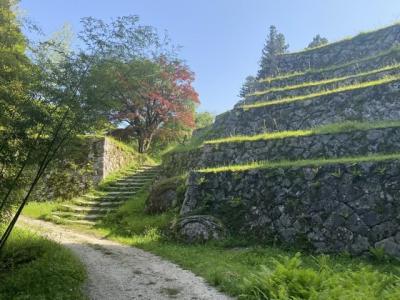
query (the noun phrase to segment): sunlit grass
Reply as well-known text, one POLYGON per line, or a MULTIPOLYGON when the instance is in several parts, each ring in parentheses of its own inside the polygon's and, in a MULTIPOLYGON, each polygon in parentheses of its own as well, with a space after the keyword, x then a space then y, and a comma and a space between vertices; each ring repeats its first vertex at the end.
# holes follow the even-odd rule
POLYGON ((400 121, 387 121, 371 122, 367 122, 345 121, 347 122, 335 123, 326 125, 305 130, 298 130, 286 131, 272 132, 254 135, 246 136, 235 136, 205 141, 204 144, 238 143, 251 141, 268 140, 277 139, 281 139, 293 137, 298 137, 314 135, 321 134, 329 134, 346 132, 350 132, 360 130, 364 130, 379 129, 393 127, 400 127, 400 121))
POLYGON ((347 164, 351 163, 372 162, 376 162, 388 160, 400 160, 400 153, 395 153, 393 154, 374 154, 362 156, 349 157, 331 158, 327 159, 323 158, 291 161, 290 160, 278 161, 259 161, 250 163, 207 168, 201 169, 197 172, 204 173, 237 172, 240 172, 257 169, 289 168, 294 167, 319 166, 331 164, 347 164))
POLYGON ((400 80, 400 76, 388 76, 381 79, 367 82, 360 83, 353 85, 346 86, 337 88, 337 89, 323 91, 316 93, 301 96, 297 96, 280 99, 276 100, 259 102, 245 105, 241 106, 245 110, 263 107, 277 105, 285 104, 312 99, 337 93, 342 92, 361 89, 369 87, 381 85, 400 80))
POLYGON ((86 299, 83 292, 83 284, 86 278, 86 274, 85 269, 81 262, 67 249, 57 243, 44 238, 31 231, 15 227, 5 247, 0 254, 0 299, 86 299))
POLYGON ((336 83, 350 79, 360 78, 385 72, 400 69, 400 64, 392 65, 366 72, 351 75, 323 80, 318 81, 306 82, 299 84, 295 85, 291 85, 283 87, 278 87, 269 89, 262 91, 257 91, 253 93, 246 95, 246 97, 251 96, 259 96, 264 95, 268 93, 286 91, 316 86, 321 86, 333 83, 336 83))

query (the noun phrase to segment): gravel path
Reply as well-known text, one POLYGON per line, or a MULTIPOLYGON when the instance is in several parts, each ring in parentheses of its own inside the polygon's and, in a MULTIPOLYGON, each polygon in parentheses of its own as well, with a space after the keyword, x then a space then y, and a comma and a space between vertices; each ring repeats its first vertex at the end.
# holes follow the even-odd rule
POLYGON ((21 217, 18 223, 19 226, 29 227, 29 229, 36 231, 40 234, 58 242, 70 249, 79 257, 86 267, 88 275, 88 281, 86 285, 86 289, 90 299, 120 300, 124 299, 149 299, 153 300, 164 299, 211 299, 216 300, 231 299, 208 286, 203 279, 188 271, 184 270, 172 263, 163 260, 159 257, 139 249, 71 230, 48 222, 21 217))

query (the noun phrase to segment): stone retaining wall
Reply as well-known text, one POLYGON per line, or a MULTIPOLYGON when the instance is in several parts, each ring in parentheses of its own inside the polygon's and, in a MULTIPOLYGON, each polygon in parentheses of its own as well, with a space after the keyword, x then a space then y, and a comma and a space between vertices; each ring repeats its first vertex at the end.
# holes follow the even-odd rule
POLYGON ((375 247, 384 248, 387 253, 400 257, 400 167, 400 161, 332 165, 252 170, 243 172, 191 173, 188 182, 188 188, 181 212, 181 216, 198 215, 210 215, 221 220, 231 234, 236 234, 268 241, 278 241, 290 247, 305 247, 321 252, 330 252, 347 251, 353 254, 361 254, 375 247))
MULTIPOLYGON (((359 156, 377 153, 389 153, 400 152, 400 127, 388 128, 365 130, 360 130, 348 132, 327 134, 321 134, 299 137, 289 137, 281 139, 276 139, 231 143, 209 144, 205 144, 201 155, 194 156, 193 159, 198 158, 197 166, 203 167, 222 166, 257 161, 301 160, 315 158, 331 158, 351 156, 359 156)), ((175 160, 180 160, 177 156, 175 160)))
POLYGON ((214 138, 218 137, 240 135, 252 135, 266 132, 305 129, 332 123, 337 123, 345 121, 369 121, 396 120, 400 119, 400 82, 395 81, 386 84, 351 90, 313 98, 309 100, 305 100, 284 104, 267 106, 245 110, 238 108, 217 116, 216 120, 213 127, 215 134, 214 138))
POLYGON ((381 54, 346 63, 342 65, 336 65, 336 64, 325 69, 315 70, 309 70, 302 74, 280 79, 275 78, 275 79, 264 81, 258 85, 258 90, 264 90, 268 88, 281 87, 300 84, 306 82, 325 80, 326 79, 342 77, 377 69, 387 66, 397 64, 400 60, 400 46, 395 46, 391 49, 381 54))
POLYGON ((180 175, 189 171, 190 170, 194 170, 199 168, 202 154, 202 148, 198 148, 190 151, 180 152, 174 152, 166 153, 162 158, 162 164, 161 175, 167 177, 172 177, 180 175))
POLYGON ((335 82, 318 85, 314 85, 301 87, 294 89, 289 89, 281 91, 272 91, 261 95, 257 95, 246 97, 245 101, 241 101, 240 105, 246 104, 250 104, 255 102, 262 101, 274 100, 291 97, 298 96, 307 95, 315 93, 322 92, 328 90, 334 90, 346 86, 353 85, 370 81, 378 80, 387 76, 400 75, 400 68, 395 68, 395 69, 383 71, 378 73, 356 77, 350 78, 343 80, 335 82))
POLYGON ((327 45, 322 47, 311 50, 286 54, 279 57, 278 64, 279 73, 281 74, 298 71, 304 71, 308 69, 320 69, 329 66, 342 64, 350 61, 377 54, 390 48, 400 42, 400 25, 396 24, 376 31, 359 35, 351 39, 345 40, 327 45))
POLYGON ((42 201, 60 199, 70 199, 77 196, 85 194, 91 188, 99 184, 101 180, 111 173, 117 171, 135 161, 140 160, 139 155, 133 152, 126 151, 110 139, 105 137, 89 137, 80 138, 74 141, 61 152, 59 157, 52 162, 40 182, 32 198, 38 201, 42 201))

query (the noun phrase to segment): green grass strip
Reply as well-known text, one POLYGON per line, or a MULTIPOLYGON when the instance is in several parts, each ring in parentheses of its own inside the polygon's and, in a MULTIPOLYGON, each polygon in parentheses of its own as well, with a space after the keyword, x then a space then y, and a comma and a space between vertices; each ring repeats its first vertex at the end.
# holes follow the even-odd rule
POLYGON ((346 121, 347 122, 335 123, 326 125, 305 130, 294 130, 288 131, 272 132, 254 135, 246 136, 235 136, 205 141, 204 144, 238 143, 265 140, 282 139, 292 137, 299 137, 322 134, 329 134, 349 132, 356 131, 387 128, 392 127, 400 127, 400 120, 398 121, 390 121, 368 122, 346 121))
POLYGON ((400 64, 394 64, 396 65, 391 65, 378 69, 373 70, 366 72, 351 75, 335 78, 328 79, 319 81, 307 82, 296 85, 287 86, 268 89, 263 91, 259 91, 246 95, 246 97, 251 96, 259 96, 264 95, 268 93, 286 91, 315 86, 324 85, 332 83, 336 83, 350 79, 359 78, 377 74, 384 72, 400 69, 400 64))
POLYGON ((400 52, 400 46, 395 46, 387 50, 375 55, 352 61, 344 64, 332 66, 320 69, 311 69, 301 72, 297 72, 287 73, 279 76, 273 77, 267 77, 259 80, 260 83, 268 82, 269 83, 281 80, 290 79, 307 75, 322 73, 338 70, 344 68, 355 65, 359 65, 359 64, 377 59, 385 56, 389 56, 400 52))
POLYGON ((276 100, 255 103, 241 106, 244 110, 263 107, 277 105, 286 104, 295 102, 308 100, 310 99, 333 94, 341 92, 354 90, 366 88, 368 87, 381 85, 396 81, 400 79, 400 76, 388 76, 378 80, 361 83, 337 88, 338 89, 322 91, 320 92, 307 95, 290 97, 276 100))
POLYGON ((351 157, 347 157, 324 159, 325 158, 319 159, 300 160, 292 161, 279 161, 275 162, 265 161, 254 162, 249 164, 242 164, 210 168, 206 168, 198 170, 198 172, 203 173, 209 173, 232 172, 239 172, 257 169, 289 168, 294 167, 319 166, 331 164, 351 164, 363 162, 376 162, 388 160, 400 160, 400 153, 395 153, 393 154, 378 154, 363 156, 351 157))

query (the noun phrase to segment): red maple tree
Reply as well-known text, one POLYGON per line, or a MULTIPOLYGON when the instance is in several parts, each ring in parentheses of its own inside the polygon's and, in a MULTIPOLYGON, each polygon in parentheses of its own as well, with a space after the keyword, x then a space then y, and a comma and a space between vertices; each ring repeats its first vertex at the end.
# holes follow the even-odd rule
POLYGON ((146 60, 132 62, 128 64, 127 68, 121 68, 117 70, 115 78, 118 84, 116 92, 119 104, 119 109, 113 113, 113 119, 118 122, 126 123, 133 132, 138 141, 138 151, 142 153, 146 152, 149 148, 155 134, 169 122, 173 121, 178 122, 185 127, 194 128, 195 124, 194 119, 194 109, 196 105, 200 103, 198 95, 192 85, 194 78, 194 74, 186 65, 179 61, 169 61, 164 58, 161 58, 155 61, 146 60))

